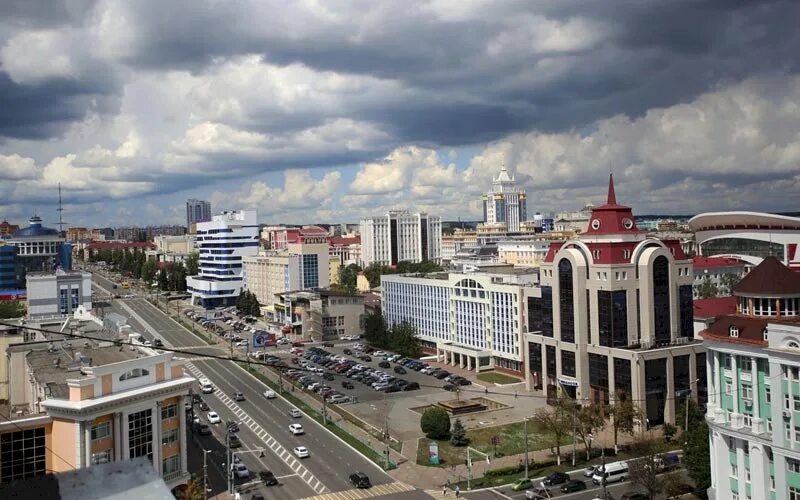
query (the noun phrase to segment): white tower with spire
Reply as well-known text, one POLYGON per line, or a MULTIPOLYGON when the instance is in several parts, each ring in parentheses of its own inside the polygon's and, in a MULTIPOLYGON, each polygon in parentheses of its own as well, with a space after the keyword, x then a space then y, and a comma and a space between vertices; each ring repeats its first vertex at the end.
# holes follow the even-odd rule
POLYGON ((483 211, 483 220, 485 224, 499 225, 504 224, 508 232, 518 232, 520 228, 520 223, 527 220, 527 201, 525 191, 517 188, 515 176, 509 173, 504 164, 497 176, 493 179, 491 192, 482 195, 483 211))

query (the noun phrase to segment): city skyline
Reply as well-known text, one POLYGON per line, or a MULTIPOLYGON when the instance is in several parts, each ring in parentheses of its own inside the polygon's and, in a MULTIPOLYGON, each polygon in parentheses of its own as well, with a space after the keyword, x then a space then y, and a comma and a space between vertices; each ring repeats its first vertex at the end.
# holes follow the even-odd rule
MULTIPOLYGON (((0 27, 0 100, 5 111, 0 120, 0 217, 20 221, 55 208, 57 182, 62 182, 67 220, 76 225, 146 225, 152 222, 179 223, 186 198, 209 200, 217 209, 258 209, 265 221, 348 221, 398 206, 440 214, 444 220, 481 219, 480 198, 501 165, 506 165, 529 195, 528 212, 577 209, 586 201, 600 202, 604 178, 613 171, 619 192, 641 213, 693 213, 744 208, 772 212, 797 210, 800 118, 798 63, 797 3, 776 1, 749 5, 719 3, 630 5, 610 2, 604 10, 582 9, 571 3, 495 4, 431 2, 400 11, 388 6, 354 7, 242 5, 219 17, 203 4, 182 14, 182 30, 161 30, 145 2, 130 4, 101 1, 4 10, 0 27), (657 17, 660 29, 644 27, 657 17), (391 35, 377 27, 394 25, 391 35)), ((177 14, 175 6, 165 6, 165 19, 177 14)))

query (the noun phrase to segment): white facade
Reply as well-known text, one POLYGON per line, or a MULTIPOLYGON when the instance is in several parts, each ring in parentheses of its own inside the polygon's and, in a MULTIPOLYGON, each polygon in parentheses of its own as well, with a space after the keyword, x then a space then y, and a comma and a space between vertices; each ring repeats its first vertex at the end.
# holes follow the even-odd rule
POLYGON ((400 261, 419 262, 427 260, 437 263, 441 262, 442 233, 441 226, 441 217, 421 213, 412 214, 407 211, 389 211, 386 215, 366 218, 361 219, 361 254, 362 267, 366 267, 372 264, 389 265, 395 265, 400 261))
POLYGON ((53 273, 31 273, 26 276, 28 318, 34 318, 71 315, 81 306, 86 310, 92 310, 91 284, 92 284, 91 274, 84 272, 67 272, 59 270, 53 273))
POLYGON ((498 243, 498 261, 522 267, 538 267, 545 259, 550 244, 550 240, 506 240, 498 243))
POLYGON ((225 304, 232 304, 240 293, 243 283, 242 257, 256 255, 259 250, 259 230, 256 211, 233 211, 214 216, 212 221, 197 223, 196 245, 199 250, 199 275, 187 277, 187 289, 192 293, 193 301, 198 302, 205 307, 213 307, 225 304))
POLYGON ((517 188, 514 176, 509 174, 507 170, 503 165, 497 177, 493 179, 492 191, 482 196, 484 216, 483 220, 487 224, 504 224, 508 231, 515 232, 520 231, 520 223, 527 220, 527 203, 525 191, 517 188))
POLYGON ((389 326, 405 321, 414 325, 425 348, 442 356, 444 361, 478 371, 487 370, 499 367, 520 372, 523 364, 522 338, 524 305, 527 295, 535 293, 535 288, 500 282, 501 277, 483 274, 452 274, 427 278, 393 275, 382 276, 384 314, 389 326))

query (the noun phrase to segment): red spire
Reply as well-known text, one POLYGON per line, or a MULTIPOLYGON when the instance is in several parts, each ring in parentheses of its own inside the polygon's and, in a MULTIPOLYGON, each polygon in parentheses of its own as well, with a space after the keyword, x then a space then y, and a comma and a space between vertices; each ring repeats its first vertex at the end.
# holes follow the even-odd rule
POLYGON ((613 173, 611 173, 609 179, 608 192, 607 201, 607 205, 615 205, 617 204, 613 179, 613 173))

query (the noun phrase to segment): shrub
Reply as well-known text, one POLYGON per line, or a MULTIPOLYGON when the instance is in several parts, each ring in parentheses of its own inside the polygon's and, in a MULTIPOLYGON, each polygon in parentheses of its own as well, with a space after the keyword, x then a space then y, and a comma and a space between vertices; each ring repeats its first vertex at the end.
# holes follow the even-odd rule
POLYGON ((470 440, 466 435, 465 429, 459 418, 457 418, 454 423, 452 428, 451 437, 450 441, 453 446, 464 446, 468 445, 470 440))
POLYGON ((422 415, 420 424, 422 432, 430 439, 444 439, 449 436, 450 428, 450 421, 448 413, 442 408, 438 407, 430 407, 422 415))

